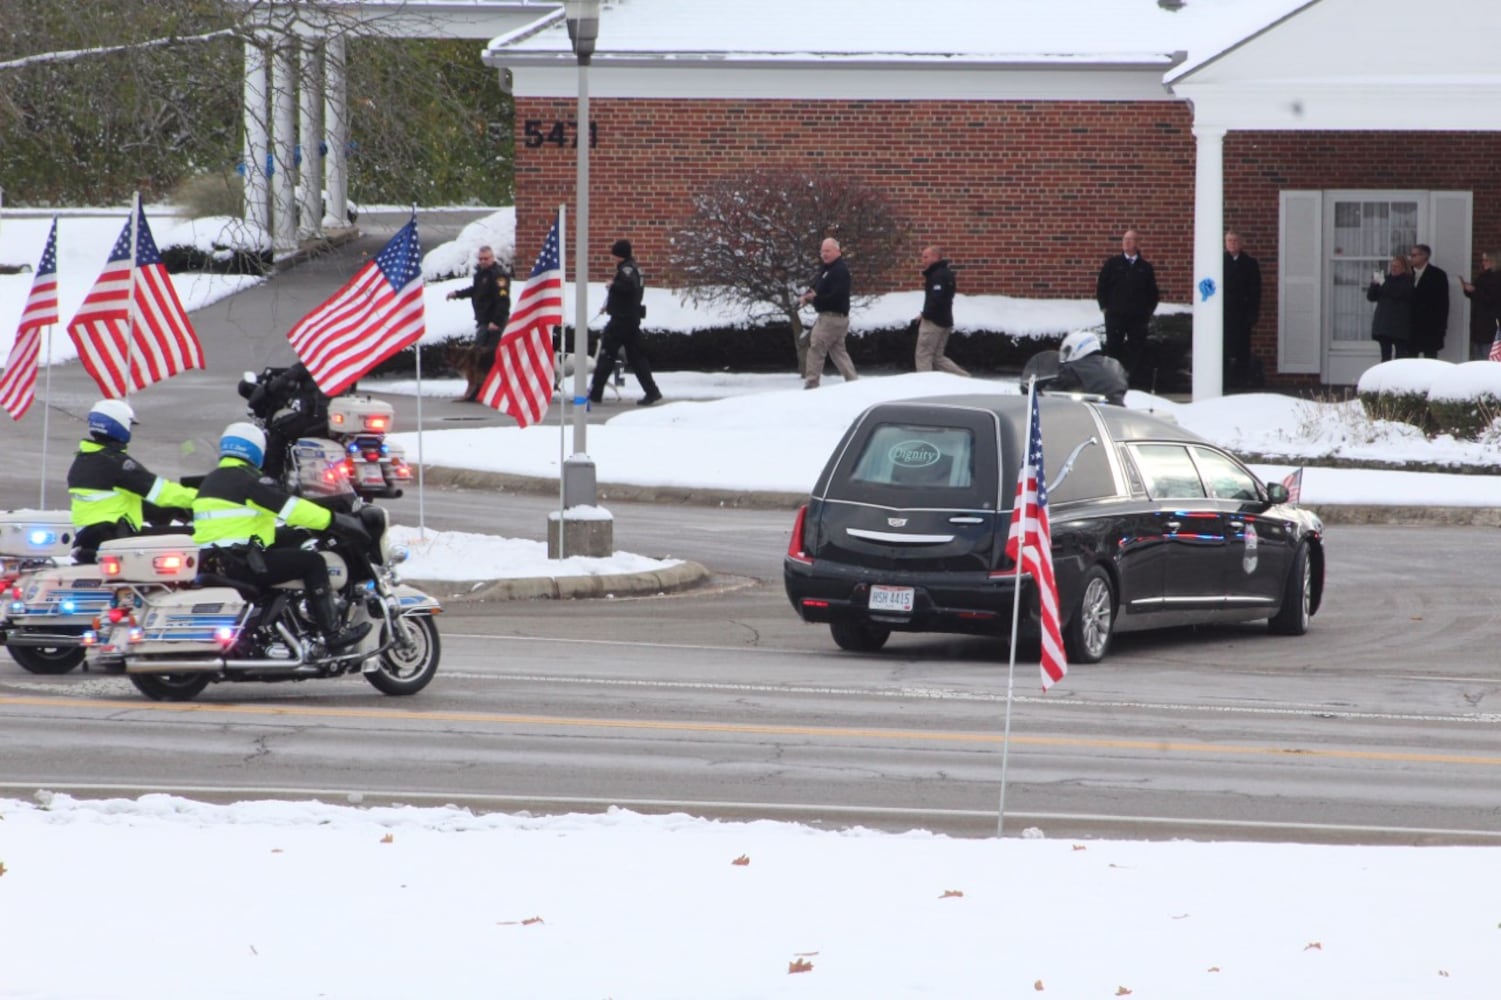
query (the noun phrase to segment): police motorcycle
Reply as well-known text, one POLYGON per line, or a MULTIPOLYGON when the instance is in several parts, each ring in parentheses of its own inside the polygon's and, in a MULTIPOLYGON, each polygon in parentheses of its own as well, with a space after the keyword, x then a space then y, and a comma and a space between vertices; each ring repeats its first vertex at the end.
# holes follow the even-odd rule
MULTIPOLYGON (((109 605, 110 591, 103 586, 97 566, 91 562, 98 535, 182 530, 190 520, 190 511, 142 501, 139 527, 122 522, 104 529, 74 529, 70 510, 23 510, 0 513, 0 641, 20 667, 34 674, 51 675, 68 673, 86 661, 82 638, 98 613, 109 605)), ((105 399, 89 410, 90 432, 110 428, 115 438, 128 442, 133 413, 127 402, 105 399)))
POLYGON ((97 571, 92 567, 81 574, 72 574, 74 531, 68 510, 18 510, 0 513, 0 637, 11 657, 24 669, 35 674, 61 674, 72 670, 85 660, 81 640, 94 615, 108 603, 108 593, 98 589, 97 571))
POLYGON ((400 498, 413 476, 402 446, 386 440, 394 425, 394 408, 388 403, 354 391, 331 398, 322 393, 300 364, 285 368, 267 367, 259 373, 246 372, 237 389, 248 402, 250 416, 277 441, 286 441, 284 454, 272 457, 271 469, 290 492, 320 500, 339 490, 333 481, 342 475, 361 499, 400 498))
POLYGON ((207 571, 190 534, 135 537, 103 542, 98 553, 98 571, 112 597, 83 639, 90 670, 125 675, 142 694, 157 701, 189 701, 214 682, 269 682, 316 679, 359 674, 385 695, 413 695, 429 685, 438 668, 441 650, 435 618, 443 610, 438 600, 400 581, 396 567, 407 555, 390 537, 387 511, 377 505, 363 505, 354 511, 363 532, 316 535, 302 533, 302 546, 318 553, 326 563, 340 621, 345 627, 372 626, 357 644, 334 652, 326 647, 300 580, 262 588, 207 571))

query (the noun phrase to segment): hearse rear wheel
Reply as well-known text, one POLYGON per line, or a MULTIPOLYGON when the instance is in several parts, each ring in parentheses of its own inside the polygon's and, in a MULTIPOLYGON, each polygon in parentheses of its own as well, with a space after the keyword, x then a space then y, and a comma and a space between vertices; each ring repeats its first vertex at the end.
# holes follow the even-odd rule
POLYGON ((835 643, 842 649, 854 652, 876 652, 882 649, 890 635, 890 629, 861 622, 830 622, 830 630, 835 643))

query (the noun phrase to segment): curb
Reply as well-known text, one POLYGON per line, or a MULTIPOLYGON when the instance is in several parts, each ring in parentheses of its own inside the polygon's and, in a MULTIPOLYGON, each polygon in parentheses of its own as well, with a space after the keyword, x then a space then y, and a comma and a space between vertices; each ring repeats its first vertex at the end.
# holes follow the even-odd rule
POLYGON ((585 575, 473 581, 438 581, 408 580, 403 581, 449 603, 486 603, 517 600, 565 600, 591 598, 609 598, 672 593, 697 587, 710 577, 703 565, 689 561, 679 561, 657 570, 634 573, 585 575))
MULTIPOLYGON (((599 500, 633 501, 716 507, 774 510, 785 510, 790 516, 808 497, 808 493, 757 492, 684 487, 670 487, 599 483, 596 488, 599 500)), ((535 495, 558 495, 558 479, 437 466, 424 466, 422 470, 424 486, 475 488, 535 495)))

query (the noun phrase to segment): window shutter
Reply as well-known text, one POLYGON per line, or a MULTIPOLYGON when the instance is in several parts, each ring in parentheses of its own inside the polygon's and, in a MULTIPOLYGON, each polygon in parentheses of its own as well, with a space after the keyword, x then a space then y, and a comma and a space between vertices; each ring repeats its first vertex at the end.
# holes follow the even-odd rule
POLYGON ((1321 191, 1285 191, 1280 192, 1278 286, 1278 373, 1319 373, 1321 369, 1323 313, 1323 195, 1321 191))

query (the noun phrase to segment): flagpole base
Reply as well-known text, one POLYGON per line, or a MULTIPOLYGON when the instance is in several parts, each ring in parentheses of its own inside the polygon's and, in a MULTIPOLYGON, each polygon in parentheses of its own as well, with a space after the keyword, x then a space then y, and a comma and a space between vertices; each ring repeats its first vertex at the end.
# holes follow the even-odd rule
POLYGON ((613 536, 613 517, 604 508, 592 507, 564 509, 561 519, 557 511, 549 513, 547 558, 554 560, 562 558, 579 556, 595 558, 606 558, 614 555, 613 536))

